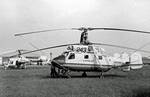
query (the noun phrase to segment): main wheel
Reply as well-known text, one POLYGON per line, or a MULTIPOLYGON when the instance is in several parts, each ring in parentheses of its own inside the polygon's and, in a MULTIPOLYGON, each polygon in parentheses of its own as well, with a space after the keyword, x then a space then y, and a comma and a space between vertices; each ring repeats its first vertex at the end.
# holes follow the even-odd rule
POLYGON ((87 77, 87 76, 86 72, 83 72, 82 77, 87 77))

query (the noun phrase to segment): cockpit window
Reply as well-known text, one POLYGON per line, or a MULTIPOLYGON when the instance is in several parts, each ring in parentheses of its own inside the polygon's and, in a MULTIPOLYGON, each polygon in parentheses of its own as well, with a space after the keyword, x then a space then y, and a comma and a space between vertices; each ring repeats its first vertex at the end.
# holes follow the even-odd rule
POLYGON ((9 61, 10 64, 13 64, 13 61, 9 61))
POLYGON ((84 59, 88 59, 89 57, 89 55, 84 55, 84 59))
POLYGON ((70 55, 68 59, 75 59, 75 54, 74 53, 70 53, 70 55))
POLYGON ((68 56, 69 52, 63 52, 62 55, 67 56, 68 56))

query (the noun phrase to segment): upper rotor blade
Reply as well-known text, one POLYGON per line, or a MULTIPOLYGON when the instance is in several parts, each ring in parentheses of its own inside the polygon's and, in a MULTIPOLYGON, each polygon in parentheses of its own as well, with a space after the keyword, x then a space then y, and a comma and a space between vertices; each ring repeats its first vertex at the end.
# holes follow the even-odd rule
POLYGON ((30 34, 32 34, 44 32, 53 31, 66 30, 81 30, 79 31, 88 30, 88 31, 95 30, 114 30, 123 31, 134 32, 143 33, 150 34, 150 32, 137 30, 124 29, 118 28, 106 28, 108 27, 100 28, 89 28, 81 27, 79 28, 68 28, 58 29, 44 30, 34 31, 30 32, 20 33, 15 34, 15 36, 20 36, 30 34))
MULTIPOLYGON (((43 48, 31 51, 21 53, 21 55, 27 54, 40 51, 50 49, 56 48, 63 47, 71 45, 78 45, 80 43, 75 43, 73 44, 67 44, 54 46, 43 48)), ((16 55, 12 55, 14 56, 10 56, 13 57, 18 56, 16 55)))
POLYGON ((93 43, 91 44, 97 45, 101 45, 113 47, 122 48, 132 50, 139 51, 147 53, 150 53, 150 51, 149 51, 138 49, 128 47, 116 45, 109 44, 99 43, 93 43))
POLYGON ((56 29, 46 30, 42 30, 29 32, 21 33, 15 34, 15 36, 20 36, 30 34, 32 34, 44 32, 53 31, 66 30, 73 30, 70 28, 66 28, 62 29, 56 29))
POLYGON ((88 28, 88 30, 114 30, 123 31, 134 32, 143 33, 150 34, 150 32, 137 30, 124 29, 116 28, 88 28))

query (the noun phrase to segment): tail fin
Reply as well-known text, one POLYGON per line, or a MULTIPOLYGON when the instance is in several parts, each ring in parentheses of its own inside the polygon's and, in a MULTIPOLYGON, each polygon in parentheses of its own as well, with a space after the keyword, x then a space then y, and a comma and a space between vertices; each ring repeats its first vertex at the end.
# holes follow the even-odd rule
POLYGON ((130 59, 130 66, 131 64, 130 68, 133 69, 139 69, 143 67, 142 55, 141 54, 136 52, 136 53, 131 54, 130 59))
POLYGON ((125 56, 125 54, 123 59, 128 59, 129 57, 129 60, 126 60, 126 64, 130 65, 129 66, 123 67, 122 70, 124 71, 128 71, 136 69, 141 69, 143 67, 143 63, 141 54, 136 52, 136 53, 131 54, 130 56, 125 56))

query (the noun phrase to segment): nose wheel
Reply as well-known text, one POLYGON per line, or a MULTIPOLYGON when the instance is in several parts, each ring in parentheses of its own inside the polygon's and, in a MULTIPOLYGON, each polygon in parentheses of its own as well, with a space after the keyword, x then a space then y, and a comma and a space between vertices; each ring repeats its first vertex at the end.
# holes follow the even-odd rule
POLYGON ((103 70, 100 74, 99 78, 104 78, 103 72, 103 70))
POLYGON ((86 72, 83 72, 82 77, 87 77, 87 76, 86 72))

